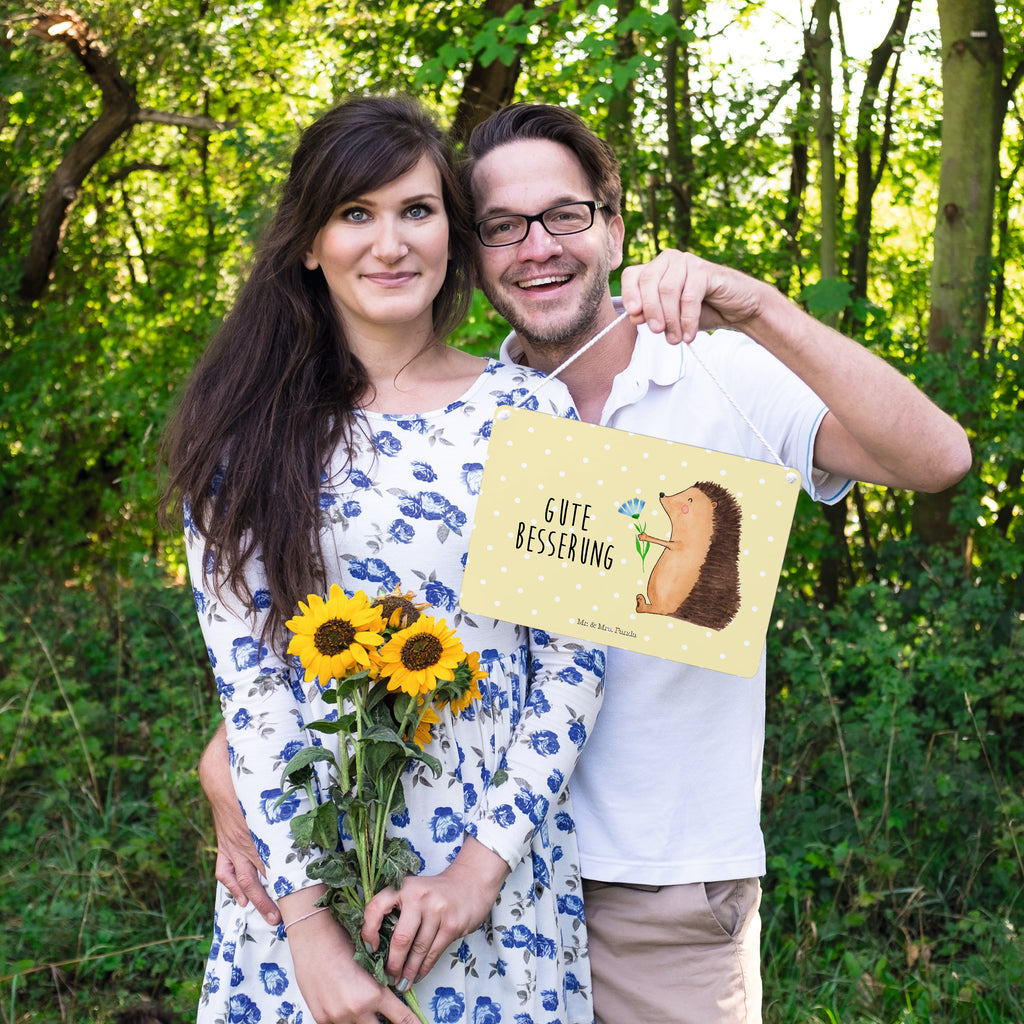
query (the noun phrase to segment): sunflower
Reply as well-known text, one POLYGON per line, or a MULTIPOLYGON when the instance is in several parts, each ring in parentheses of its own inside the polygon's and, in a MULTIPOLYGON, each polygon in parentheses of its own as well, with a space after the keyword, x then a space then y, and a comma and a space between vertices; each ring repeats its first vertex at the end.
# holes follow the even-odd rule
POLYGON ((351 598, 346 597, 341 587, 335 583, 330 589, 329 599, 325 601, 317 595, 308 595, 308 606, 300 601, 301 614, 287 621, 285 625, 296 634, 289 644, 288 653, 298 656, 305 670, 305 682, 311 682, 318 677, 324 686, 330 678, 342 679, 353 669, 371 668, 371 650, 385 641, 382 635, 384 624, 380 609, 372 607, 366 594, 360 591, 351 598))
POLYGON ((473 701, 481 699, 481 693, 478 686, 478 681, 487 677, 488 673, 480 669, 479 652, 468 652, 465 659, 469 677, 465 692, 458 698, 451 700, 450 707, 453 715, 457 715, 466 710, 473 701))
POLYGON ((411 741, 422 750, 432 741, 431 725, 440 722, 440 717, 432 705, 422 706, 424 698, 420 698, 419 706, 422 716, 411 741))
POLYGON ((389 626, 403 629, 412 625, 419 617, 421 611, 427 608, 429 604, 415 602, 415 595, 413 591, 403 592, 401 584, 397 584, 391 592, 377 596, 372 605, 381 609, 384 621, 389 626))
POLYGON ((453 630, 448 629, 445 620, 436 620, 429 616, 421 615, 413 625, 397 633, 379 651, 381 677, 390 676, 388 690, 399 690, 414 696, 431 692, 439 680, 453 680, 455 668, 465 656, 464 648, 453 630))

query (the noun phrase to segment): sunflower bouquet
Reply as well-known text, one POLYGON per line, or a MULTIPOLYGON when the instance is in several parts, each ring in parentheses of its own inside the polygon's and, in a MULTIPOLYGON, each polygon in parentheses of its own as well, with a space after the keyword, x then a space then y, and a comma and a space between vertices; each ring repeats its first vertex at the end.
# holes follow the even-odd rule
MULTIPOLYGON (((422 613, 430 606, 417 603, 399 587, 372 600, 362 590, 349 597, 334 584, 326 601, 317 594, 298 604, 302 612, 285 624, 294 634, 287 651, 300 659, 307 682, 317 681, 324 701, 338 706, 337 718, 309 723, 308 728, 327 734, 341 734, 338 753, 319 745, 302 748, 283 768, 283 799, 299 791, 308 795, 311 809, 290 819, 293 837, 304 849, 315 846, 327 851, 308 866, 306 874, 328 886, 316 905, 326 907, 353 938, 357 961, 382 984, 387 983, 384 967, 397 912, 385 918, 377 951, 370 950, 360 938, 364 909, 372 896, 385 887, 399 888, 407 875, 419 869, 419 859, 405 839, 386 835, 388 819, 405 808, 401 777, 413 760, 425 763, 438 776, 442 765, 429 751, 433 725, 441 720, 438 712, 447 705, 455 716, 481 697, 477 682, 487 675, 480 670, 478 653, 468 653, 446 622, 422 613), (313 785, 313 764, 328 761, 332 779, 328 801, 318 804, 313 785), (352 849, 339 849, 340 832, 352 837, 352 849)), ((404 994, 411 1007, 422 1016, 411 992, 404 994)))

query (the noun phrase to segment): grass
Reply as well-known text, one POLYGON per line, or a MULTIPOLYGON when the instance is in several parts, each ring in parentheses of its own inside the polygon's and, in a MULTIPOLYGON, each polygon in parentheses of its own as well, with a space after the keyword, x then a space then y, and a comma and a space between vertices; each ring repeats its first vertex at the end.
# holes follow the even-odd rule
MULTIPOLYGON (((957 596, 941 627, 906 598, 880 621, 878 592, 855 593, 832 619, 796 596, 776 608, 783 627, 772 639, 764 802, 770 869, 764 882, 763 931, 766 1024, 975 1024, 1024 1021, 1024 955, 1022 951, 1024 764, 1017 739, 1024 716, 1024 681, 1019 678, 1019 631, 997 646, 969 625, 971 595, 957 596)), ((7 577, 0 596, 0 914, 7 940, 0 951, 0 1024, 114 1024, 133 1007, 163 1005, 171 1022, 193 1020, 211 927, 214 882, 212 832, 194 768, 218 712, 188 589, 170 581, 164 568, 140 556, 104 583, 52 584, 40 572, 7 577)), ((920 607, 934 607, 935 594, 922 594, 920 607)))

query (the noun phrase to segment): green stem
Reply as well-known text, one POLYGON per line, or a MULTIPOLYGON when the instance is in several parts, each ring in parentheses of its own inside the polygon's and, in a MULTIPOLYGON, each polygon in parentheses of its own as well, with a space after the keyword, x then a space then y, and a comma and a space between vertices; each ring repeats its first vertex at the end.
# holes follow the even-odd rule
POLYGON ((428 1018, 424 1015, 413 989, 411 987, 402 997, 411 1010, 415 1013, 418 1019, 425 1024, 430 1024, 428 1018))
MULTIPOLYGON (((374 894, 367 855, 370 838, 366 813, 362 803, 362 794, 356 792, 356 798, 349 813, 354 818, 352 831, 353 841, 356 847, 364 898, 364 904, 370 900, 374 894)), ((362 740, 364 722, 363 699, 356 699, 356 734, 354 746, 355 770, 356 784, 364 777, 363 773, 362 740)))

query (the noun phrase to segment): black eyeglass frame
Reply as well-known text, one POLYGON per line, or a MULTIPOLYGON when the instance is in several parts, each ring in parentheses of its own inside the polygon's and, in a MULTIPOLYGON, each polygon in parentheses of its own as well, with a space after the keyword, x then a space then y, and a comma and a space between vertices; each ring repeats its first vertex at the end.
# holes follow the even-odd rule
POLYGON ((538 221, 549 235, 556 237, 581 233, 590 229, 593 225, 597 210, 608 208, 604 201, 584 200, 574 200, 553 206, 533 215, 521 214, 498 215, 481 219, 474 222, 474 229, 482 245, 492 248, 503 247, 521 243, 529 236, 531 225, 538 221), (591 217, 590 222, 584 227, 562 232, 553 230, 545 223, 544 218, 547 214, 565 207, 585 205, 589 210, 591 217), (513 217, 523 218, 525 222, 525 229, 521 236, 513 240, 498 242, 486 242, 480 228, 489 221, 505 220, 513 217))

